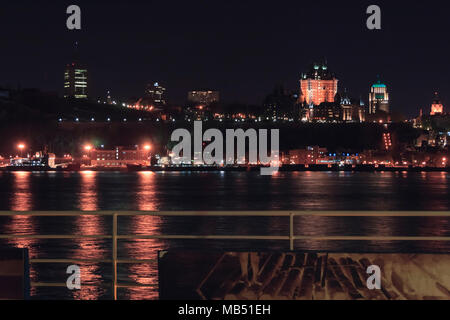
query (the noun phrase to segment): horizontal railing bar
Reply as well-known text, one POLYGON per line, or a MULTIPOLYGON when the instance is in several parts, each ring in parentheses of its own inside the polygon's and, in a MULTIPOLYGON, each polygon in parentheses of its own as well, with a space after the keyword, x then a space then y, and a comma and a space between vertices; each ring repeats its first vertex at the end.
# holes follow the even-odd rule
MULTIPOLYGON (((30 259, 30 263, 44 264, 49 263, 112 263, 112 260, 98 259, 30 259)), ((135 264, 144 263, 153 263, 157 260, 155 259, 119 259, 118 258, 117 263, 122 264, 132 264, 137 263, 135 264)))
POLYGON ((450 237, 426 236, 294 236, 294 240, 336 240, 365 241, 450 241, 450 237))
POLYGON ((0 216, 43 216, 41 217, 49 216, 53 217, 54 216, 62 216, 60 217, 69 216, 110 216, 114 213, 107 211, 94 212, 84 211, 30 211, 32 212, 24 211, 0 211, 0 216))
POLYGON ((62 216, 111 216, 116 213, 119 216, 207 216, 214 217, 237 216, 250 216, 273 217, 287 217, 291 215, 298 216, 353 217, 439 217, 450 217, 450 211, 157 211, 98 211, 94 212, 90 211, 30 211, 25 212, 15 211, 0 211, 0 216, 62 216))
POLYGON ((153 284, 143 284, 136 283, 132 284, 117 284, 116 287, 119 288, 136 288, 143 287, 141 288, 150 287, 155 287, 155 285, 153 284))
MULTIPOLYGON (((178 240, 188 239, 197 240, 209 240, 213 239, 218 240, 278 240, 283 241, 290 240, 290 236, 271 236, 249 235, 117 235, 118 239, 136 240, 145 239, 178 240)), ((293 236, 293 240, 377 240, 429 240, 450 241, 450 237, 430 236, 293 236)), ((0 239, 13 239, 17 238, 40 239, 87 239, 92 238, 105 239, 109 239, 112 237, 100 235, 101 236, 89 235, 85 236, 81 235, 19 235, 14 234, 10 235, 0 235, 0 239)), ((111 260, 102 260, 106 262, 111 260)))
MULTIPOLYGON (((29 284, 33 287, 62 287, 66 288, 67 287, 67 283, 61 283, 41 282, 32 282, 29 284)), ((127 283, 129 284, 121 283, 123 284, 119 284, 115 285, 119 288, 123 288, 146 287, 155 287, 155 285, 153 284, 147 284, 131 283, 127 283)), ((109 287, 110 285, 106 283, 96 284, 83 284, 82 282, 81 287, 109 287)))
POLYGON ((34 235, 12 234, 2 234, 1 236, 0 234, 0 239, 15 239, 19 238, 28 239, 90 239, 88 238, 95 239, 110 239, 113 237, 109 235, 34 235))
POLYGON ((450 217, 450 211, 446 211, 442 212, 434 211, 413 212, 405 211, 392 212, 388 211, 384 212, 380 211, 356 211, 352 212, 330 211, 316 211, 311 212, 304 212, 306 213, 298 212, 291 212, 295 216, 310 216, 333 217, 450 217))
POLYGON ((67 284, 65 283, 54 283, 36 282, 32 282, 29 284, 33 287, 67 287, 67 284))
POLYGON ((118 259, 117 262, 119 264, 137 264, 141 263, 145 264, 158 262, 157 261, 156 257, 155 259, 118 259))
POLYGON ((118 235, 117 238, 120 239, 162 239, 160 240, 169 239, 175 240, 178 239, 199 239, 199 240, 203 239, 230 240, 289 240, 289 236, 255 236, 247 235, 249 236, 243 235, 118 235))
MULTIPOLYGON (((30 283, 31 287, 67 287, 67 284, 65 283, 61 283, 43 282, 32 282, 30 283)), ((83 284, 82 282, 81 287, 110 287, 110 285, 109 283, 89 284, 83 284)))
POLYGON ((112 261, 113 260, 95 259, 30 259, 30 263, 46 264, 47 263, 96 263, 111 263, 112 261))

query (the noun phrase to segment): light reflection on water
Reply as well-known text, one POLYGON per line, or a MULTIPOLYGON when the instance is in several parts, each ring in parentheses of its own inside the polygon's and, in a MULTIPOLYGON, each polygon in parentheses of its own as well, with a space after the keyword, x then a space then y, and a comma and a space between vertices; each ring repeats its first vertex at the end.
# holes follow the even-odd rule
POLYGON ((30 188, 31 178, 32 172, 14 172, 13 177, 14 175, 13 190, 11 201, 11 211, 27 211, 31 210, 32 206, 32 194, 30 188))
POLYGON ((97 201, 98 203, 97 186, 97 181, 96 177, 98 172, 92 171, 80 171, 81 180, 79 196, 79 206, 80 210, 85 211, 93 211, 98 210, 98 206, 97 201))
MULTIPOLYGON (((158 250, 164 247, 163 241, 156 239, 135 239, 137 240, 125 241, 119 245, 121 249, 129 254, 125 258, 129 258, 138 260, 147 259, 154 260, 150 263, 123 265, 122 269, 129 277, 123 277, 123 281, 146 285, 153 285, 149 288, 138 288, 128 289, 122 298, 127 299, 155 299, 158 297, 157 290, 158 277, 157 270, 157 262, 158 250)), ((159 228, 161 224, 161 217, 155 216, 132 216, 128 224, 129 228, 126 234, 139 234, 152 235, 160 233, 159 228)))
POLYGON ((411 173, 401 172, 304 172, 280 173, 274 176, 261 176, 257 173, 234 172, 222 173, 205 172, 201 173, 177 172, 156 173, 152 172, 132 172, 126 173, 85 171, 80 173, 58 172, 13 172, 0 174, 0 209, 18 211, 41 210, 80 210, 84 211, 107 210, 280 210, 446 210, 450 207, 449 174, 444 172, 411 173))
MULTIPOLYGON (((156 173, 150 172, 116 173, 110 172, 48 173, 14 172, 0 174, 0 210, 26 211, 33 210, 140 210, 144 211, 165 210, 397 210, 450 210, 449 173, 394 173, 304 172, 282 173, 269 177, 251 173, 156 173)), ((289 228, 285 218, 236 218, 152 217, 136 216, 132 217, 119 217, 119 234, 232 234, 287 235, 289 228)), ((286 243, 270 243, 207 241, 166 241, 146 239, 142 240, 118 240, 119 258, 130 259, 152 259, 152 263, 119 265, 119 281, 153 285, 149 288, 119 289, 119 297, 127 299, 157 299, 157 251, 171 247, 249 249, 286 249, 286 243)), ((446 218, 348 218, 298 217, 295 221, 295 234, 314 235, 423 235, 450 236, 450 221, 446 218)), ((36 234, 42 232, 57 234, 63 232, 88 235, 111 233, 111 217, 83 216, 61 219, 24 216, 17 216, 0 219, 0 234, 36 234)), ((25 239, 13 239, 5 241, 8 245, 29 248, 31 258, 111 259, 111 245, 109 240, 86 239, 70 241, 52 241, 25 239)), ((86 284, 104 284, 102 288, 86 287, 76 292, 33 290, 35 297, 89 299, 110 298, 111 264, 82 264, 82 282, 86 284)), ((384 243, 369 241, 362 243, 296 241, 296 248, 318 250, 430 251, 450 252, 450 248, 435 242, 414 244, 384 243)), ((65 282, 67 264, 50 266, 33 265, 32 280, 49 280, 49 275, 59 282, 65 282)))
POLYGON ((142 211, 157 211, 157 204, 156 193, 155 189, 158 187, 155 184, 155 173, 153 172, 143 171, 138 173, 139 178, 139 182, 138 186, 137 195, 139 210, 142 211))

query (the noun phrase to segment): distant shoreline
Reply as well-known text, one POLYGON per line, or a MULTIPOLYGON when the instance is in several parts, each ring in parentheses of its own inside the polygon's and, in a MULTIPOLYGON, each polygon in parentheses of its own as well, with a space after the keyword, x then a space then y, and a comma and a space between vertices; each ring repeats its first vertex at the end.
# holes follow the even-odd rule
MULTIPOLYGON (((76 170, 61 168, 39 167, 0 167, 0 172, 12 172, 16 171, 35 172, 77 172, 81 171, 110 172, 135 172, 140 171, 163 172, 259 172, 261 166, 246 166, 224 167, 195 167, 191 166, 175 167, 160 167, 135 166, 131 167, 86 167, 76 170)), ((450 167, 389 167, 369 165, 358 165, 354 166, 348 165, 344 166, 312 165, 307 166, 303 165, 285 165, 279 168, 279 172, 450 172, 450 167)))

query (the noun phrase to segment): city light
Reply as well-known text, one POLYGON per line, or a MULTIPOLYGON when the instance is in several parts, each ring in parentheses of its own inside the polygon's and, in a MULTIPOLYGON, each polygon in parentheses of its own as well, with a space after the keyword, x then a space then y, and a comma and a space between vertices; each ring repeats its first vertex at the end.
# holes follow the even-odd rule
POLYGON ((20 155, 22 158, 23 154, 23 150, 25 149, 25 144, 21 143, 20 142, 17 146, 17 147, 20 151, 20 155))
POLYGON ((92 150, 92 146, 90 145, 85 145, 84 148, 86 151, 91 151, 92 150))
POLYGON ((151 145, 147 145, 149 144, 145 145, 144 144, 144 149, 148 151, 151 150, 151 145))

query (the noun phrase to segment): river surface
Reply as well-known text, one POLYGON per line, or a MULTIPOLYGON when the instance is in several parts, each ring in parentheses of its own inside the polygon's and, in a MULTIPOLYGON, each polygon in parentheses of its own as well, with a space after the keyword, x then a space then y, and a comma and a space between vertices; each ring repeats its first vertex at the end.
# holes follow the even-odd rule
MULTIPOLYGON (((397 172, 289 172, 268 176, 245 172, 158 172, 86 172, 77 173, 61 172, 0 172, 0 211, 59 210, 79 210, 84 211, 107 210, 142 210, 146 211, 199 210, 203 211, 226 210, 238 211, 273 210, 417 210, 450 211, 450 174, 443 172, 413 173, 397 172)), ((150 287, 131 289, 119 288, 118 293, 120 299, 158 299, 158 281, 157 258, 158 250, 172 248, 189 248, 206 250, 289 249, 288 241, 157 240, 153 239, 135 240, 118 240, 118 258, 151 259, 149 264, 119 264, 119 283, 141 283, 150 287)), ((184 234, 245 235, 289 235, 289 219, 285 217, 175 217, 134 216, 119 218, 119 234, 165 235, 184 234)), ((368 217, 354 218, 332 217, 296 217, 294 221, 295 235, 313 235, 450 236, 450 219, 446 217, 368 217)), ((58 234, 111 235, 112 217, 92 216, 60 217, 35 217, 20 215, 12 217, 0 217, 0 234, 58 234)), ((53 240, 23 239, 0 240, 1 245, 28 248, 31 259, 44 258, 111 259, 111 239, 53 240)), ((308 250, 354 252, 450 252, 450 244, 440 241, 416 241, 412 242, 394 241, 295 241, 295 249, 308 250)), ((82 291, 70 291, 65 288, 32 288, 32 297, 36 299, 110 299, 111 263, 81 263, 82 291)), ((31 269, 32 282, 65 282, 67 263, 34 264, 31 269)))

